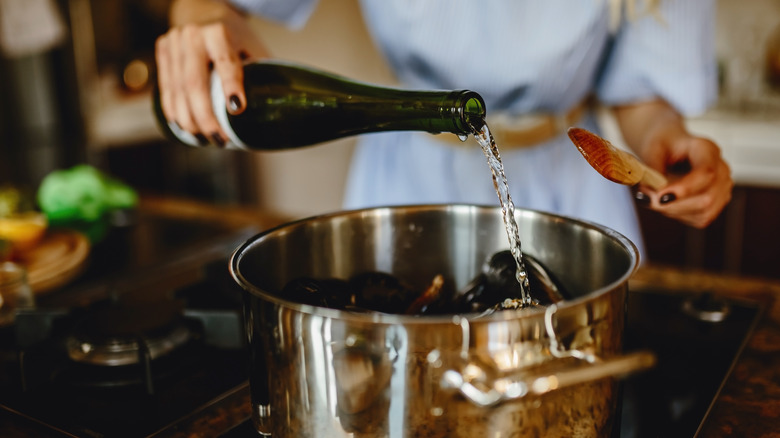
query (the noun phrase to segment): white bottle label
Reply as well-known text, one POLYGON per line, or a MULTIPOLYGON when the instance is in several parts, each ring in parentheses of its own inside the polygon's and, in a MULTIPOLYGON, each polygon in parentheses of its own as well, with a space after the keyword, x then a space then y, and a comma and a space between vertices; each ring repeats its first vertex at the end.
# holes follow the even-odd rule
POLYGON ((194 135, 184 130, 176 123, 168 121, 168 127, 172 134, 174 134, 180 142, 192 146, 201 146, 194 135))
POLYGON ((250 149, 236 134, 229 123, 226 102, 220 79, 215 70, 211 76, 211 87, 212 109, 222 129, 228 137, 225 145, 225 149, 237 149, 248 150, 250 149))

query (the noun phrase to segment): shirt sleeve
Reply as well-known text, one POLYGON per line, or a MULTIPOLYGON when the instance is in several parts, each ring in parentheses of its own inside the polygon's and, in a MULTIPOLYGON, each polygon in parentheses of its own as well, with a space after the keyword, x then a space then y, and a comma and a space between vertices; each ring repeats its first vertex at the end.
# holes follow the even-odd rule
POLYGON ((240 10, 272 20, 280 22, 293 29, 299 29, 306 23, 317 5, 318 0, 229 0, 232 5, 240 10))
MULTIPOLYGON (((601 101, 609 105, 630 103, 660 97, 666 100, 684 115, 689 116, 703 113, 717 99, 717 65, 714 46, 715 6, 712 0, 660 0, 658 14, 646 14, 632 20, 627 18, 616 35, 597 86, 597 94, 601 101)), ((639 5, 648 3, 638 1, 639 5)))

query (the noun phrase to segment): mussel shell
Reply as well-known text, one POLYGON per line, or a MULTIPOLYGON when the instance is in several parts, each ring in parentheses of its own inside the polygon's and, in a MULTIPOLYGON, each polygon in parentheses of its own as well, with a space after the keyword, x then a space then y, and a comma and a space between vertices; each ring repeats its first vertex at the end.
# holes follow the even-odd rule
POLYGON ((524 263, 529 281, 529 290, 532 298, 537 300, 541 304, 550 304, 559 302, 569 298, 566 292, 555 275, 533 256, 526 254, 524 257, 524 263))
MULTIPOLYGON (((410 305, 425 291, 415 289, 390 273, 375 271, 358 273, 347 280, 333 278, 319 279, 300 277, 288 283, 280 295, 289 300, 310 305, 362 312, 378 312, 396 314, 405 314, 410 305)), ((481 272, 465 286, 458 291, 443 289, 436 299, 422 307, 420 314, 447 314, 480 313, 491 309, 516 308, 511 305, 507 307, 503 303, 516 301, 522 299, 522 289, 516 277, 517 266, 514 257, 509 250, 495 252, 486 260, 481 272)), ((528 290, 535 305, 547 305, 567 299, 566 293, 554 275, 541 263, 531 255, 524 254, 524 263, 529 282, 528 290)))
POLYGON ((388 313, 402 314, 421 292, 415 290, 395 276, 389 273, 374 271, 369 271, 354 275, 348 281, 350 289, 354 294, 356 307, 388 313))
POLYGON ((323 279, 316 279, 304 276, 292 280, 285 285, 280 295, 287 300, 298 303, 330 308, 341 309, 354 304, 355 298, 347 281, 335 278, 323 279))

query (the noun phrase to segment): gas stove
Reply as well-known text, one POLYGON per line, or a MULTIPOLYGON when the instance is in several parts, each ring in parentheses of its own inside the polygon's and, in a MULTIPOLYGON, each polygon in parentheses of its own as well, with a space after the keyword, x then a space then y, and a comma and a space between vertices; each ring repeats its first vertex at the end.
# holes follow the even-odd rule
POLYGON ((17 315, 16 332, 13 336, 16 359, 4 362, 0 405, 11 413, 43 430, 78 437, 149 437, 246 383, 248 359, 245 355, 240 292, 232 287, 227 274, 226 261, 220 261, 205 267, 210 273, 197 283, 171 291, 147 287, 74 309, 35 309, 17 315))
MULTIPOLYGON (((247 386, 248 361, 244 347, 241 292, 227 272, 227 259, 235 247, 259 231, 256 227, 227 227, 204 220, 178 220, 167 216, 139 214, 128 227, 115 229, 93 248, 88 269, 79 279, 59 292, 38 296, 38 307, 18 314, 14 327, 0 329, 0 429, 14 436, 145 437, 160 433, 229 394, 247 386)), ((232 421, 237 423, 248 417, 249 405, 247 400, 244 415, 232 421)))
MULTIPOLYGON (((19 314, 14 332, 4 331, 0 339, 0 428, 9 423, 37 436, 118 437, 186 436, 197 431, 201 436, 256 437, 249 418, 248 358, 244 346, 241 291, 229 277, 226 263, 232 250, 255 231, 243 230, 217 239, 190 252, 133 270, 119 273, 97 283, 83 285, 73 292, 69 305, 54 299, 47 306, 19 314)), ((618 425, 612 438, 694 437, 760 315, 758 304, 680 291, 645 290, 629 292, 625 350, 651 349, 659 358, 655 369, 623 379, 618 425)))

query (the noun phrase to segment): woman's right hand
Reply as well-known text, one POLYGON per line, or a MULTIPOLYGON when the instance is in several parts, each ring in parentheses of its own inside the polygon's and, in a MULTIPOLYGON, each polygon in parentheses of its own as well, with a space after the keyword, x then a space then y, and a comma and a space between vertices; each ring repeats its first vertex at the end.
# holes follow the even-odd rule
POLYGON ((222 146, 228 137, 221 128, 212 110, 210 91, 210 76, 213 69, 221 80, 228 112, 235 114, 242 112, 246 106, 246 97, 243 85, 243 62, 248 59, 260 59, 269 57, 268 50, 250 26, 247 18, 224 2, 216 0, 176 0, 170 8, 171 29, 157 39, 155 50, 161 107, 166 119, 177 124, 180 128, 193 134, 201 144, 213 143, 222 146))

